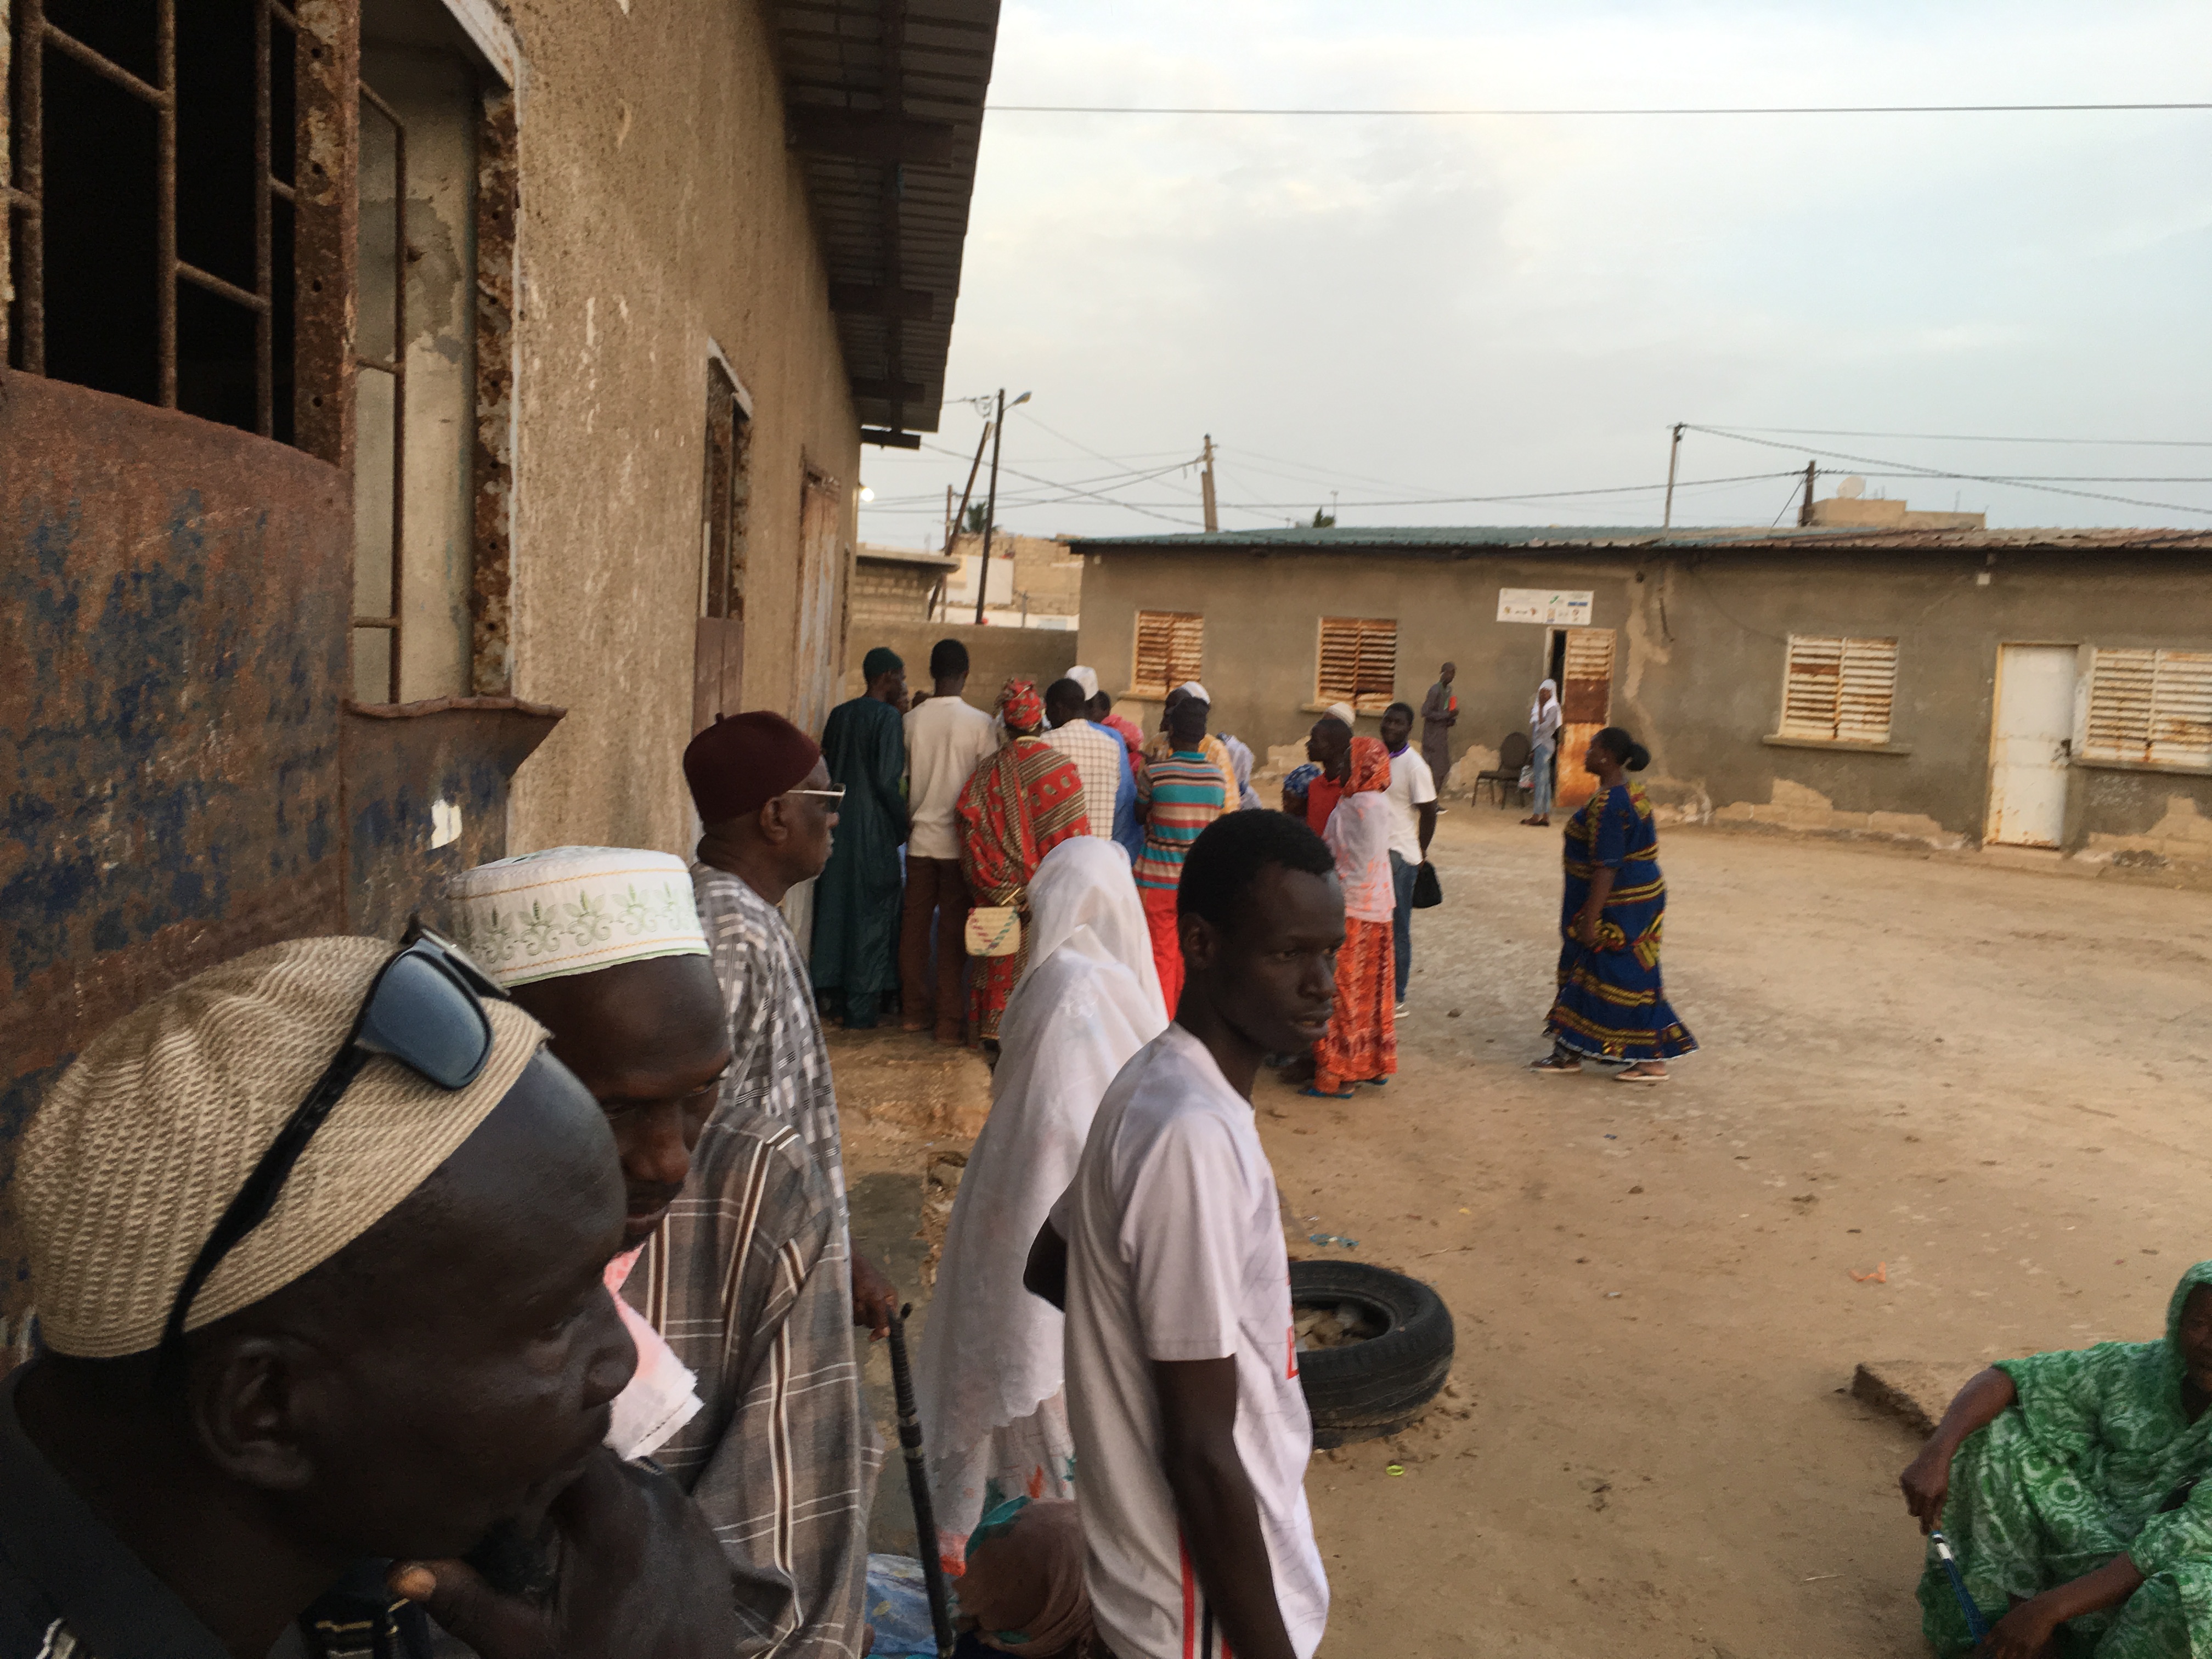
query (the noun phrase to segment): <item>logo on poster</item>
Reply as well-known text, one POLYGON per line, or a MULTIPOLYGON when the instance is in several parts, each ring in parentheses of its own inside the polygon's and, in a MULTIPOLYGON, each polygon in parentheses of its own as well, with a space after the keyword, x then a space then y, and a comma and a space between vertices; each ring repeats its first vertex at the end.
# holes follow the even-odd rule
POLYGON ((1594 592, 1501 587, 1497 617, 1498 622, 1578 626, 1588 626, 1590 621, 1594 592))

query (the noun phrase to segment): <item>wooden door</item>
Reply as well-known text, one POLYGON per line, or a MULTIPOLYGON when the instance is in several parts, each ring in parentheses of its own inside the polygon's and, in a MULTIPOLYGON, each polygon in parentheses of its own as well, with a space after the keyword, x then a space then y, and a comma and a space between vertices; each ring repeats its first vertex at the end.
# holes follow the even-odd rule
POLYGON ((810 471, 805 488, 802 514, 799 605, 797 608, 793 720, 809 734, 818 738, 841 679, 842 641, 835 636, 840 614, 838 579, 842 563, 842 500, 835 481, 810 471))
POLYGON ((1595 780, 1582 766, 1590 739, 1609 723, 1615 640, 1614 630, 1597 629, 1567 629, 1560 692, 1563 722, 1559 738, 1555 805, 1563 811, 1578 807, 1595 793, 1595 780))
POLYGON ((692 731, 702 730, 720 716, 743 711, 746 472, 750 428, 733 380, 718 361, 708 364, 701 532, 701 599, 696 632, 692 731))

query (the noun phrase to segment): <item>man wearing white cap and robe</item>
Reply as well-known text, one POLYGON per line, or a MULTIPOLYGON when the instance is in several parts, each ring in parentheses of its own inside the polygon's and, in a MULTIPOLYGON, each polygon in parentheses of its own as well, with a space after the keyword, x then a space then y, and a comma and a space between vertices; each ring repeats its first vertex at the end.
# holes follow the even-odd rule
POLYGON ((832 1193, 795 1127, 720 1096, 732 1059, 731 1036, 685 863, 666 854, 623 848, 562 848, 481 865, 447 881, 448 920, 458 943, 551 1034, 551 1050, 599 1100, 613 1130, 628 1192, 624 1246, 607 1274, 639 1347, 639 1375, 614 1406, 615 1439, 625 1456, 651 1455, 697 1504, 727 1556, 739 1629, 737 1654, 842 1659, 861 1643, 868 1512, 880 1453, 860 1393, 845 1268, 832 1193))
POLYGON ((1127 719, 1113 711, 1113 696, 1101 690, 1095 670, 1079 664, 1070 668, 1066 677, 1082 687, 1087 699, 1085 712, 1090 720, 1117 736, 1123 743, 1133 781, 1139 771, 1145 737, 1140 729, 1127 719))

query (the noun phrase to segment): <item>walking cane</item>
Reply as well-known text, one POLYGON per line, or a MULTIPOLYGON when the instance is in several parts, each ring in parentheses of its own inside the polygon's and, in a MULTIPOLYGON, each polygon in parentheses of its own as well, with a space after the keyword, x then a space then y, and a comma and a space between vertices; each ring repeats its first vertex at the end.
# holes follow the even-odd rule
POLYGON ((939 1553, 933 1502, 923 1459, 922 1438, 905 1342, 904 1321, 912 1310, 909 1304, 891 1313, 889 1328, 889 1343, 897 1410, 899 1439, 903 1450, 917 1531, 918 1548, 940 1659, 951 1659, 955 1645, 948 1591, 939 1553))
POLYGON ((1978 1644, 1988 1636, 1989 1625, 1968 1590, 1944 1534, 1938 1529, 1930 1533, 1930 1540, 1936 1548, 1967 1623, 1971 1636, 1978 1644))

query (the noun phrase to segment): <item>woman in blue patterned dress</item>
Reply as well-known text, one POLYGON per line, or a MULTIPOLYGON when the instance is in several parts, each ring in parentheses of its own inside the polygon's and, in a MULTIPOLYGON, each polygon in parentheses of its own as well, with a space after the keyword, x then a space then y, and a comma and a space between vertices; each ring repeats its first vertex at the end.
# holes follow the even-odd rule
POLYGON ((1698 1043, 1672 1011, 1663 994, 1659 963, 1666 887, 1657 862, 1656 825, 1650 800, 1641 786, 1626 783, 1624 775, 1648 766, 1650 754, 1620 727, 1607 727, 1590 739, 1583 768, 1598 778, 1597 793, 1571 818, 1565 832, 1565 888, 1557 994, 1545 1024, 1554 1050, 1530 1069, 1549 1075, 1579 1073, 1583 1059, 1630 1063, 1617 1080, 1654 1084, 1668 1078, 1667 1060, 1694 1051, 1698 1043))

